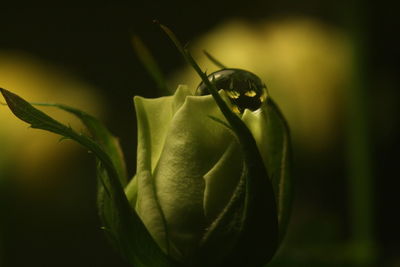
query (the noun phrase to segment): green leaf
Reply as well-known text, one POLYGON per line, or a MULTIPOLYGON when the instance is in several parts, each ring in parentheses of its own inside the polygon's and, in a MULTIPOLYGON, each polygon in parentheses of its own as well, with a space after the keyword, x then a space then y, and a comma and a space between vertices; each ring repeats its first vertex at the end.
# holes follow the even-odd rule
POLYGON ((269 96, 266 101, 266 107, 268 119, 267 136, 269 135, 267 147, 270 147, 269 154, 270 159, 267 163, 267 167, 270 173, 271 178, 277 202, 277 206, 279 225, 279 242, 283 241, 287 228, 291 212, 291 207, 293 191, 292 186, 292 175, 291 170, 292 166, 292 157, 290 133, 288 125, 280 110, 274 101, 269 96))
POLYGON ((143 42, 138 36, 134 35, 132 38, 132 41, 133 47, 137 55, 149 74, 151 75, 157 86, 160 91, 161 96, 162 95, 169 94, 164 76, 159 66, 153 56, 149 50, 143 42))
POLYGON ((161 266, 177 266, 166 257, 152 238, 137 214, 130 205, 127 199, 118 177, 118 173, 114 165, 112 160, 103 147, 87 136, 76 132, 70 128, 53 119, 18 96, 0 87, 0 91, 3 95, 11 111, 20 119, 30 124, 32 128, 36 128, 46 130, 69 138, 77 142, 94 153, 98 159, 98 174, 107 193, 103 205, 107 205, 107 210, 112 210, 112 214, 106 213, 103 219, 105 224, 105 230, 124 257, 134 266, 140 267, 161 266))
POLYGON ((114 167, 117 171, 119 180, 123 188, 127 185, 128 179, 126 167, 124 158, 122 150, 119 143, 119 140, 109 132, 109 130, 105 127, 103 123, 93 116, 87 113, 72 107, 65 105, 61 104, 47 103, 30 103, 37 106, 46 106, 55 107, 61 109, 70 113, 74 115, 80 119, 88 129, 90 133, 93 137, 108 155, 113 163, 114 167))
POLYGON ((207 76, 200 68, 188 51, 184 48, 171 30, 163 25, 159 25, 174 43, 186 60, 195 70, 205 83, 224 116, 231 126, 238 139, 242 150, 244 161, 244 169, 242 180, 239 184, 236 191, 227 207, 220 215, 215 224, 210 227, 201 248, 203 248, 204 255, 200 255, 199 260, 203 260, 209 266, 260 266, 271 260, 278 246, 278 226, 277 211, 272 184, 268 176, 267 171, 255 141, 250 131, 239 117, 235 114, 231 110, 218 93, 216 87, 208 80, 207 76), (227 242, 221 243, 220 238, 221 233, 225 238, 230 236, 231 245, 228 252, 223 250, 227 247, 227 242), (209 254, 213 255, 207 259, 201 256, 209 254))
POLYGON ((207 58, 218 67, 224 69, 227 67, 219 61, 213 56, 205 50, 203 51, 207 58))
POLYGON ((253 112, 246 110, 243 115, 242 119, 252 133, 256 141, 273 186, 277 205, 279 225, 279 240, 281 241, 285 234, 289 217, 292 192, 291 177, 291 156, 289 130, 287 124, 280 111, 269 95, 258 112, 253 112))

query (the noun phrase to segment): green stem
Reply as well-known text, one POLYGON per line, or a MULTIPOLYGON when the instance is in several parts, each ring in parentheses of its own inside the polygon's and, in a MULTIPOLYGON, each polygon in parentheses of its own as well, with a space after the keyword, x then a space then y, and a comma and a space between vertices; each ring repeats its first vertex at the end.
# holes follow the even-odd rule
POLYGON ((351 256, 357 266, 368 266, 374 263, 376 257, 374 243, 374 203, 373 180, 373 163, 371 159, 369 128, 370 130, 369 121, 370 116, 368 116, 369 106, 368 85, 369 85, 367 72, 368 68, 368 59, 365 23, 366 10, 364 1, 358 0, 349 10, 347 21, 350 30, 353 66, 350 87, 346 89, 347 137, 347 152, 349 176, 349 192, 351 228, 352 235, 351 238, 352 251, 351 256))

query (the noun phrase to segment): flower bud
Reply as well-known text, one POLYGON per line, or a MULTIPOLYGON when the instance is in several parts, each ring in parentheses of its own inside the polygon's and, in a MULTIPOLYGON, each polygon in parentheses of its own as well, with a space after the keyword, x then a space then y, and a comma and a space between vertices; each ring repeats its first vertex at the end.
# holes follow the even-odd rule
MULTIPOLYGON (((233 203, 238 201, 235 197, 243 184, 244 160, 240 144, 221 111, 211 95, 194 95, 186 86, 180 86, 173 96, 148 99, 137 96, 134 100, 137 115, 138 129, 137 173, 126 189, 127 197, 155 241, 164 252, 176 261, 189 266, 226 266, 233 253, 237 253, 224 231, 210 234, 210 228, 218 229, 217 224, 221 223, 223 215, 231 211, 240 213, 243 205, 239 205, 236 212, 233 203), (211 248, 207 239, 213 234, 211 248), (218 260, 216 255, 221 255, 218 260)), ((244 252, 242 266, 255 266, 266 263, 273 255, 283 235, 288 216, 289 190, 289 153, 288 134, 285 122, 274 104, 267 96, 257 109, 251 110, 244 107, 238 107, 243 113, 238 114, 253 135, 269 177, 265 177, 272 186, 274 191, 271 204, 277 211, 271 218, 280 228, 271 230, 271 236, 260 236, 260 240, 270 240, 273 245, 266 251, 257 252, 259 244, 253 243, 254 249, 248 247, 244 252)), ((235 104, 232 100, 232 93, 221 90, 220 94, 235 111, 235 104)), ((260 208, 254 207, 256 216, 263 217, 265 212, 260 208)), ((233 229, 237 236, 241 235, 240 229, 233 229)), ((244 203, 248 199, 243 197, 240 201, 244 203)), ((264 194, 272 194, 266 189, 264 194)))

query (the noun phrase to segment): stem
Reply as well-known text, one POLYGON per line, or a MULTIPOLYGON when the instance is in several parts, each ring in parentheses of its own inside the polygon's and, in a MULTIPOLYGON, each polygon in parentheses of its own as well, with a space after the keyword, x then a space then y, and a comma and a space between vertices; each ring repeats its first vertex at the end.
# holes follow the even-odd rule
POLYGON ((374 245, 375 241, 374 232, 374 203, 373 180, 373 163, 371 159, 369 127, 369 89, 368 72, 367 43, 365 21, 367 13, 365 6, 365 1, 359 0, 352 5, 348 14, 347 21, 350 31, 353 60, 353 68, 350 86, 346 91, 347 133, 347 153, 349 176, 348 184, 349 190, 351 229, 352 257, 356 266, 368 266, 374 263, 376 258, 374 245))

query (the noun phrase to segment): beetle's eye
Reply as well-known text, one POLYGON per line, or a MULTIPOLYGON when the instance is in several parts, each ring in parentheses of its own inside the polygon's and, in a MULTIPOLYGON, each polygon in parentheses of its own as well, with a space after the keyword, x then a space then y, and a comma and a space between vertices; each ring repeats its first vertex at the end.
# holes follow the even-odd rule
MULTIPOLYGON (((250 72, 239 69, 225 69, 209 74, 208 79, 219 89, 223 89, 226 93, 234 107, 234 112, 243 113, 245 109, 249 109, 253 111, 259 109, 264 101, 266 100, 266 90, 265 86, 257 76, 250 72)), ((196 95, 205 95, 209 94, 208 89, 202 81, 196 91, 196 95)))

